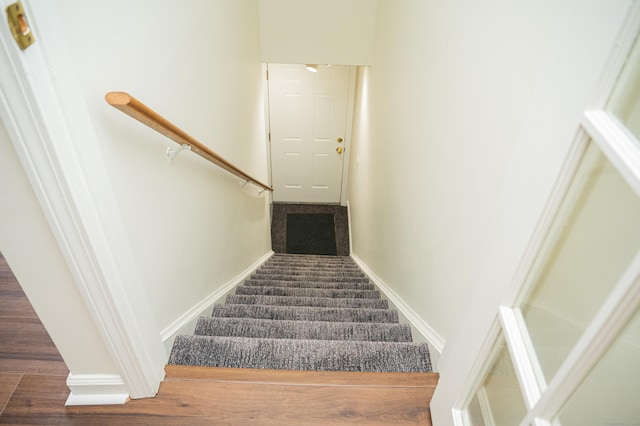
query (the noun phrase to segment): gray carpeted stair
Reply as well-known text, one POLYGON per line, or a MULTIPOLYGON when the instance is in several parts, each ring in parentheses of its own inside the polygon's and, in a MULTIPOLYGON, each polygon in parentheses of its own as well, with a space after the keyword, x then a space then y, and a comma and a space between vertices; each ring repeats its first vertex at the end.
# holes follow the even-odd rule
POLYGON ((266 305, 297 306, 327 307, 350 308, 388 309, 388 301, 381 299, 350 298, 312 297, 280 296, 253 295, 229 295, 226 299, 226 304, 243 304, 266 305))
POLYGON ((420 372, 431 371, 428 349, 426 345, 415 343, 309 340, 206 336, 178 336, 172 352, 172 358, 182 360, 179 364, 221 367, 298 370, 393 372, 420 372))
POLYGON ((380 293, 375 290, 362 290, 344 289, 322 288, 308 288, 288 287, 266 286, 240 286, 236 288, 236 295, 260 295, 281 296, 304 297, 318 297, 341 298, 355 298, 380 299, 380 293))
POLYGON ((345 340, 368 341, 407 342, 412 340, 409 326, 405 324, 391 323, 365 323, 343 322, 307 321, 283 320, 277 321, 260 319, 242 318, 226 318, 200 317, 196 326, 195 335, 251 337, 317 340, 345 340))
POLYGON ((248 305, 240 305, 222 304, 214 307, 212 316, 217 317, 235 317, 278 320, 321 321, 346 322, 376 322, 389 323, 398 322, 398 316, 396 310, 380 309, 370 309, 300 306, 248 305))
POLYGON ((304 370, 395 372, 431 372, 429 352, 426 344, 412 342, 410 326, 398 323, 398 313, 388 308, 388 304, 350 257, 336 256, 294 255, 278 253, 235 290, 236 294, 227 296, 224 304, 214 306, 212 316, 199 318, 194 336, 181 335, 175 339, 169 364, 246 368, 304 370))
POLYGON ((302 280, 298 281, 290 280, 280 280, 266 279, 247 279, 244 283, 245 286, 265 286, 288 287, 313 288, 338 289, 370 290, 375 289, 372 284, 365 282, 358 282, 354 283, 348 282, 332 282, 328 281, 324 282, 312 281, 306 281, 302 280))

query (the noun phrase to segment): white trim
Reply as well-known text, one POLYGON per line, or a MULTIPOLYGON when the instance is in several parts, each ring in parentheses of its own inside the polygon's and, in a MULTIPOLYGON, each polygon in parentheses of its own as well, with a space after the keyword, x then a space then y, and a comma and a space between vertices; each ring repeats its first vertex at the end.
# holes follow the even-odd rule
POLYGON ((499 315, 503 330, 503 334, 508 347, 520 386, 522 395, 528 410, 535 406, 541 395, 541 387, 538 382, 540 376, 536 370, 537 360, 532 359, 528 343, 523 332, 526 333, 526 328, 522 316, 517 314, 518 310, 501 306, 499 309, 499 315))
POLYGON ((470 422, 469 416, 467 410, 462 410, 454 408, 452 410, 452 417, 453 425, 456 426, 467 426, 471 423, 470 422))
POLYGON ((632 133, 612 114, 606 111, 600 110, 586 111, 583 116, 582 124, 595 142, 638 196, 640 196, 640 146, 638 141, 632 133))
POLYGON ((621 28, 618 36, 607 61, 606 66, 591 99, 585 109, 595 109, 603 108, 610 98, 623 69, 635 41, 640 31, 640 2, 635 1, 631 6, 626 18, 621 28))
POLYGON ((399 296, 379 277, 369 268, 367 264, 356 255, 352 254, 351 256, 356 263, 383 293, 389 300, 407 320, 414 329, 440 354, 441 354, 445 344, 445 340, 425 321, 399 296))
POLYGON ((250 266, 216 290, 214 291, 201 301, 188 310, 168 326, 160 332, 163 343, 171 343, 178 333, 188 332, 183 330, 195 329, 195 323, 202 314, 214 304, 228 294, 238 285, 246 279, 273 256, 274 252, 269 251, 250 266))
POLYGON ((349 241, 349 252, 351 256, 353 253, 353 245, 352 228, 352 224, 350 208, 350 202, 346 200, 345 206, 346 204, 347 212, 348 231, 349 241))
POLYGON ((72 374, 70 373, 67 378, 66 383, 71 391, 65 403, 66 406, 89 405, 120 405, 125 403, 130 399, 124 383, 121 377, 117 375, 93 374, 72 374))
POLYGON ((340 198, 340 204, 344 206, 347 201, 348 193, 348 188, 350 172, 350 161, 351 145, 355 107, 355 99, 356 83, 357 67, 351 65, 350 70, 348 92, 348 102, 347 109, 346 126, 344 138, 344 149, 342 175, 342 182, 340 198))
MULTIPOLYGON (((267 77, 269 72, 268 63, 261 63, 262 77, 262 82, 263 102, 265 126, 265 134, 264 134, 266 146, 267 158, 267 165, 268 185, 272 187, 273 185, 272 173, 271 154, 270 124, 269 92, 269 82, 267 77)), ((273 204, 273 191, 266 191, 268 194, 268 200, 269 204, 273 204)))
MULTIPOLYGON (((24 51, 18 51, 6 26, 0 26, 0 114, 51 229, 103 341, 131 396, 135 398, 154 396, 164 376, 164 351, 158 330, 146 300, 138 272, 131 256, 125 229, 121 220, 82 94, 75 77, 73 63, 66 47, 66 40, 54 2, 36 2, 27 11, 37 42, 24 51)), ((1 0, 4 6, 9 0, 1 0)))

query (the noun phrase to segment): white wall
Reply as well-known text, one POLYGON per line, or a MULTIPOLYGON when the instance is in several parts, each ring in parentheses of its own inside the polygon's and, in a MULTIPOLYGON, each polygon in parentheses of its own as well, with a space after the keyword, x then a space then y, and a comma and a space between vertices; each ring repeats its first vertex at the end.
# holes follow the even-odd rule
MULTIPOLYGON (((442 380, 455 369, 466 371, 475 357, 541 211, 578 128, 578 120, 589 99, 612 45, 628 1, 609 2, 604 0, 521 2, 494 0, 482 2, 445 2, 414 0, 380 0, 377 11, 373 65, 359 76, 360 95, 367 100, 357 113, 353 141, 349 199, 352 219, 353 251, 447 342, 440 364, 442 380), (464 318, 477 303, 491 304, 486 317, 464 318), (472 339, 455 340, 461 328, 472 339)), ((434 413, 434 421, 450 422, 450 411, 434 413)))
POLYGON ((4 126, 0 120, 0 205, 2 216, 0 223, 0 249, 28 298, 56 345, 69 369, 77 374, 99 373, 104 374, 119 374, 108 354, 108 351, 101 339, 61 253, 23 169, 4 126))
POLYGON ((373 32, 376 10, 377 0, 260 0, 260 31, 262 58, 263 62, 278 63, 309 63, 322 64, 365 65, 372 64, 373 32))
POLYGON ((107 105, 103 98, 107 91, 127 91, 207 145, 222 156, 262 181, 267 181, 267 171, 258 30, 258 1, 193 1, 183 8, 171 3, 139 0, 90 3, 77 0, 61 0, 57 3, 80 87, 87 107, 146 294, 159 329, 164 329, 188 310, 245 269, 270 250, 268 206, 266 199, 251 196, 239 188, 237 179, 193 154, 183 153, 170 166, 164 154, 166 147, 175 144, 107 105))

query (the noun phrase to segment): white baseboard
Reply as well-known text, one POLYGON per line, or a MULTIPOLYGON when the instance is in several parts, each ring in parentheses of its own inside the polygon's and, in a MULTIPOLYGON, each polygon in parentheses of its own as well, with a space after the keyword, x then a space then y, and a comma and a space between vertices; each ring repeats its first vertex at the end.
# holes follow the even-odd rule
POLYGON ((399 296, 380 278, 372 271, 364 261, 354 254, 350 254, 352 258, 382 292, 389 301, 406 319, 411 325, 413 330, 420 334, 423 339, 429 344, 431 348, 437 351, 439 356, 444 348, 445 340, 427 323, 399 296))
POLYGON ((85 405, 120 405, 126 403, 129 399, 129 393, 120 375, 89 374, 75 374, 69 373, 66 383, 71 392, 65 403, 66 406, 85 405))
POLYGON ((207 310, 211 310, 216 302, 225 296, 246 279, 256 270, 266 262, 275 252, 269 251, 250 266, 238 275, 213 292, 204 299, 187 311, 161 332, 161 337, 167 351, 167 356, 169 355, 173 341, 178 334, 192 334, 195 329, 195 325, 199 317, 205 315, 207 310))
POLYGON ((352 224, 351 218, 350 205, 349 201, 346 201, 345 205, 347 209, 347 222, 348 226, 349 246, 349 250, 350 256, 353 252, 352 233, 351 223, 352 224))

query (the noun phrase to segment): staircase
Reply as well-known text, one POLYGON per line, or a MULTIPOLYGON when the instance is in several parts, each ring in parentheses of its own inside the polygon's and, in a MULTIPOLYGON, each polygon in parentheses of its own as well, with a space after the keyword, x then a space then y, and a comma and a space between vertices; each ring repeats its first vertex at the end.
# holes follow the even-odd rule
POLYGON ((389 309, 388 304, 350 257, 342 256, 291 255, 278 253, 241 285, 236 288, 236 294, 227 296, 225 303, 214 307, 212 316, 199 318, 194 335, 180 335, 175 340, 169 362, 175 365, 286 370, 345 371, 370 372, 432 372, 428 347, 423 343, 413 343, 409 325, 399 324, 397 311, 389 309))

